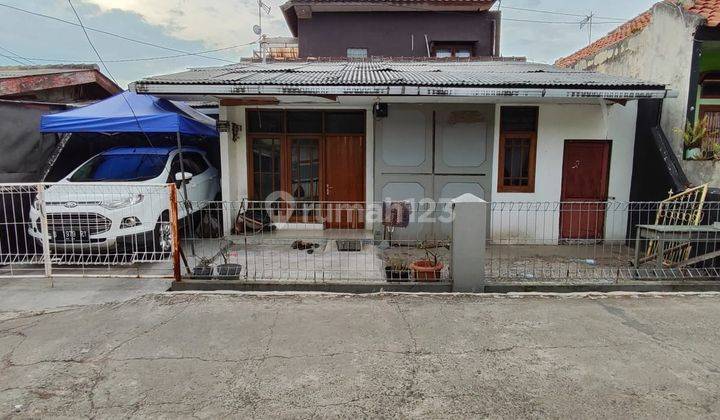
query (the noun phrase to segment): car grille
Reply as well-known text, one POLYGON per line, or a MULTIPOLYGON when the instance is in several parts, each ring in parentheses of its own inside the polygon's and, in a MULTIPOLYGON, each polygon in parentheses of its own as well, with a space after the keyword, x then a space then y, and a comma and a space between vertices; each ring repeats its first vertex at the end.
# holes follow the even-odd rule
POLYGON ((107 232, 111 226, 111 220, 99 214, 93 213, 50 213, 47 218, 48 228, 49 231, 60 231, 81 230, 86 231, 91 235, 107 232))

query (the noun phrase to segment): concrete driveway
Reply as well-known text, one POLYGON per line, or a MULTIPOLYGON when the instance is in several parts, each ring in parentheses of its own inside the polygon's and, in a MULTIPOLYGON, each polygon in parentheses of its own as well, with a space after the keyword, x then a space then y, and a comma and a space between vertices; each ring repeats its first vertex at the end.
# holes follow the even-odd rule
POLYGON ((594 298, 375 295, 367 296, 326 295, 166 294, 145 295, 122 303, 109 303, 40 314, 24 314, 0 322, 0 416, 140 417, 159 416, 176 418, 233 416, 270 418, 339 417, 544 417, 663 418, 718 417, 720 404, 720 297, 716 295, 662 297, 616 297, 594 298))
POLYGON ((55 279, 29 278, 0 279, 0 319, 8 316, 8 312, 27 311, 42 311, 74 306, 124 301, 150 293, 161 292, 169 289, 171 281, 166 279, 108 278, 68 278, 64 277, 55 279))

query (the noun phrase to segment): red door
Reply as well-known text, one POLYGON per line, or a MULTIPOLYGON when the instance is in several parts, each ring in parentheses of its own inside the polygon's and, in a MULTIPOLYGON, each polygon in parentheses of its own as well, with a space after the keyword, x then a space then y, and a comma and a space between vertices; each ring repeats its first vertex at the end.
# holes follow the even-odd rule
POLYGON ((365 170, 364 135, 326 135, 325 140, 324 167, 325 171, 324 181, 325 185, 324 197, 327 201, 325 215, 325 228, 360 229, 364 228, 365 170))
POLYGON ((564 147, 563 169, 561 198, 560 231, 562 239, 602 239, 603 235, 605 216, 605 203, 607 199, 611 141, 592 141, 566 140, 564 147))

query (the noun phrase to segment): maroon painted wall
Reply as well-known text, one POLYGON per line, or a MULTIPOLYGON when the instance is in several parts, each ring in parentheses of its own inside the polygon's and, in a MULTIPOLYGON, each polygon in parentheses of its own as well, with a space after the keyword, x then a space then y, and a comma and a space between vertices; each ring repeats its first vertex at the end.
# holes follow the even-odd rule
POLYGON ((430 41, 455 41, 474 42, 476 56, 492 56, 495 41, 493 20, 500 17, 493 12, 347 12, 343 13, 329 12, 322 13, 314 12, 311 19, 298 19, 299 57, 346 57, 348 48, 367 48, 369 56, 420 57, 428 56, 425 41, 425 33, 430 41), (414 35, 414 51, 411 47, 411 35, 414 35))

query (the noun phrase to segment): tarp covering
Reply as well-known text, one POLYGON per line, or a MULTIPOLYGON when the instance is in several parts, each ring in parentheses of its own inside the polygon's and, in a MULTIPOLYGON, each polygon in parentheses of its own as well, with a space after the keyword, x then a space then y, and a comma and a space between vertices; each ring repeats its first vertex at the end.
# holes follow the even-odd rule
POLYGON ((88 106, 61 113, 41 116, 41 131, 48 133, 117 133, 124 132, 167 133, 177 133, 200 136, 218 137, 214 120, 195 110, 183 103, 170 101, 149 95, 141 95, 127 91, 107 99, 88 106))

